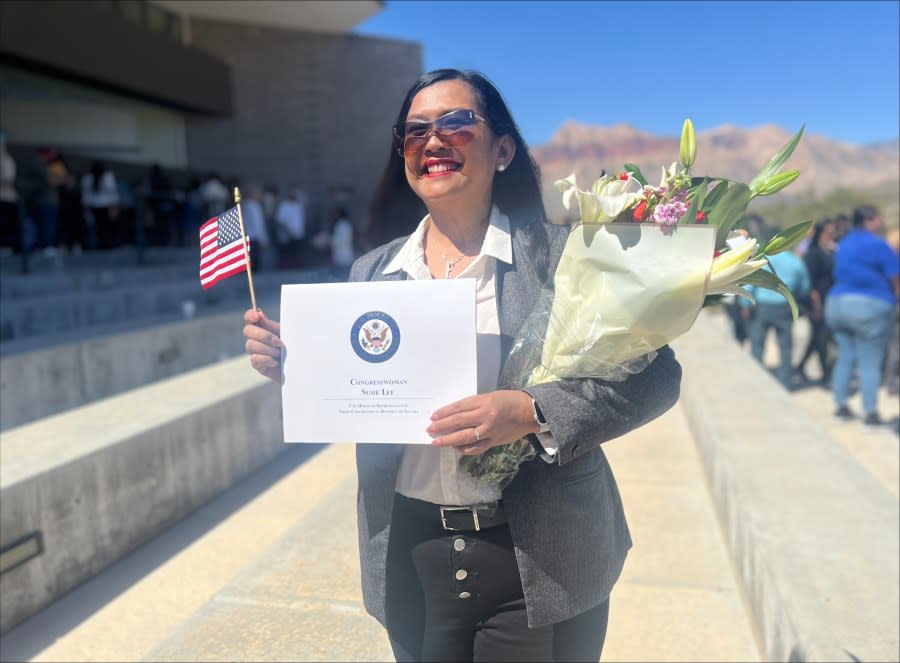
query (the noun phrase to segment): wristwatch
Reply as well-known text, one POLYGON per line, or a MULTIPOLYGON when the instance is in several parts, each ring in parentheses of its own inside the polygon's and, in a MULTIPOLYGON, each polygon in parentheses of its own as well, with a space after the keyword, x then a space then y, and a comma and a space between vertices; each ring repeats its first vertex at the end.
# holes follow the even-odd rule
POLYGON ((550 426, 536 401, 532 398, 534 418, 535 422, 540 426, 539 433, 546 433, 550 432, 550 426))

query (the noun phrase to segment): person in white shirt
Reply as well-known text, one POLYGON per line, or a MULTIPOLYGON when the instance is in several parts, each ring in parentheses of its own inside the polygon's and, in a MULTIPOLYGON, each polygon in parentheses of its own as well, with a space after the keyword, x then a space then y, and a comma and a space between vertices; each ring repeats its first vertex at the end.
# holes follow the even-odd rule
MULTIPOLYGON (((366 610, 385 626, 397 661, 598 661, 605 637, 610 593, 623 567, 631 541, 618 491, 601 444, 648 422, 672 406, 679 396, 680 369, 670 349, 664 346, 645 370, 617 383, 583 377, 519 388, 504 379, 504 364, 513 341, 555 270, 568 236, 568 228, 547 223, 536 166, 498 90, 478 72, 443 69, 423 74, 408 92, 395 124, 393 149, 372 209, 394 210, 419 203, 419 223, 411 235, 395 239, 355 260, 348 279, 353 282, 472 278, 476 284, 478 393, 435 410, 424 422, 421 444, 357 444, 358 528, 363 596, 366 610), (541 457, 521 464, 515 478, 506 486, 479 484, 463 472, 460 460, 526 439, 541 457)), ((282 383, 280 324, 257 310, 247 310, 244 331, 252 367, 277 383, 282 383)), ((399 222, 389 217, 373 215, 373 224, 399 222)))
POLYGON ((250 241, 251 268, 256 271, 265 269, 265 261, 264 257, 267 252, 270 242, 262 205, 263 192, 261 187, 254 185, 249 187, 247 196, 242 202, 242 214, 246 235, 250 241))
POLYGON ((346 208, 340 206, 334 213, 332 225, 330 232, 330 243, 332 264, 341 268, 349 268, 355 258, 353 226, 349 218, 346 208))
POLYGON ((225 211, 229 206, 228 204, 231 199, 231 194, 228 189, 222 181, 218 174, 212 172, 207 179, 200 186, 198 192, 204 207, 203 213, 204 219, 209 219, 225 211))
POLYGON ((21 245, 20 235, 21 231, 17 191, 15 187, 16 175, 16 165, 14 160, 7 150, 7 137, 5 131, 0 131, 0 247, 7 247, 18 251, 21 245))
POLYGON ((89 227, 91 224, 97 240, 98 248, 107 249, 116 247, 120 242, 122 235, 118 226, 117 219, 119 200, 118 188, 115 176, 109 168, 102 162, 96 161, 91 165, 91 170, 83 175, 81 181, 82 202, 89 227))
POLYGON ((288 197, 279 202, 275 212, 275 220, 277 233, 279 256, 279 267, 284 268, 294 268, 302 266, 305 260, 306 246, 306 195, 301 189, 294 187, 288 197))

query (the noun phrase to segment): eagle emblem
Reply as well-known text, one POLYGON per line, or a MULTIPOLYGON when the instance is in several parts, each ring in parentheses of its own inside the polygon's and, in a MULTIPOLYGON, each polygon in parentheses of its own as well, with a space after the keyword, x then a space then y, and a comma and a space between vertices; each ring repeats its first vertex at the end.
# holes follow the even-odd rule
POLYGON ((364 361, 374 363, 380 363, 390 360, 397 350, 400 342, 400 329, 395 320, 385 312, 379 311, 370 311, 357 318, 350 331, 350 338, 353 351, 364 361))
POLYGON ((373 354, 379 354, 388 350, 391 344, 391 331, 389 326, 377 320, 373 320, 362 326, 361 331, 363 335, 360 340, 362 345, 365 349, 373 354))

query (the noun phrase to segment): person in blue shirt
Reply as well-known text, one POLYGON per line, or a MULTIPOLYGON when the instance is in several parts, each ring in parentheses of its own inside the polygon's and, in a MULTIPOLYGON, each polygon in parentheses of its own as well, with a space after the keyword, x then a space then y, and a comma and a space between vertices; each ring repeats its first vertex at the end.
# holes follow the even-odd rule
POLYGON ((881 368, 889 341, 894 312, 900 287, 900 267, 897 253, 878 235, 884 231, 884 220, 876 207, 864 206, 854 211, 853 228, 839 243, 835 254, 834 271, 834 284, 826 298, 825 317, 834 334, 838 350, 832 378, 832 388, 837 418, 847 420, 856 417, 847 404, 854 368, 858 371, 865 425, 878 425, 882 423, 877 410, 878 389, 881 381, 881 368))
MULTIPOLYGON (((782 385, 790 392, 793 388, 793 367, 792 363, 793 343, 793 316, 789 305, 782 295, 775 291, 750 286, 747 289, 756 301, 752 311, 743 299, 745 316, 750 317, 749 330, 752 356, 762 364, 766 339, 770 328, 775 330, 779 351, 779 364, 775 373, 782 385)), ((801 257, 789 250, 771 256, 765 269, 773 270, 791 291, 795 298, 799 300, 807 296, 810 289, 810 278, 806 265, 801 257)))

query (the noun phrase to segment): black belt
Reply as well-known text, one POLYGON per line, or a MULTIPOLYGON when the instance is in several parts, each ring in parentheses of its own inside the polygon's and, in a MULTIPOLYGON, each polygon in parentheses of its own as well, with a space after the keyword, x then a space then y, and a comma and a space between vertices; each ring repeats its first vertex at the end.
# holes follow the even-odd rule
POLYGON ((416 516, 435 521, 446 531, 478 531, 506 524, 507 518, 501 501, 471 506, 444 506, 421 500, 410 498, 397 492, 395 499, 400 500, 406 509, 411 510, 416 516))
POLYGON ((498 502, 494 505, 474 506, 438 506, 442 528, 448 531, 477 531, 506 524, 507 520, 502 504, 498 502))

